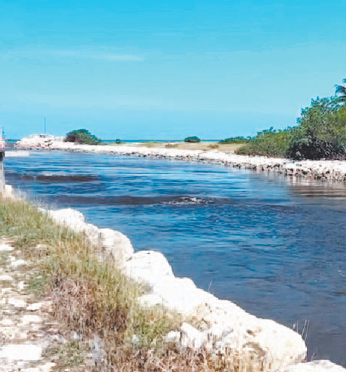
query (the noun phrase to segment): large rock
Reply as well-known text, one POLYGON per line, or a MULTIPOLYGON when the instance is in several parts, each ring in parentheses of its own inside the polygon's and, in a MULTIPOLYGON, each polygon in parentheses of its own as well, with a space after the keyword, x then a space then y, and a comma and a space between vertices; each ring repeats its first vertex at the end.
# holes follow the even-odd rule
POLYGON ((131 257, 134 252, 134 250, 130 241, 123 233, 109 229, 99 229, 93 225, 85 222, 84 216, 81 212, 68 208, 70 209, 63 209, 55 211, 47 211, 48 215, 58 224, 79 233, 81 232, 85 233, 87 237, 94 246, 99 258, 107 262, 111 258, 116 265, 120 267, 131 257))
POLYGON ((38 134, 36 135, 31 135, 22 139, 15 144, 15 148, 16 147, 20 149, 28 149, 37 150, 48 149, 52 147, 55 142, 63 143, 62 142, 63 138, 61 137, 56 137, 51 135, 45 134, 38 134))
POLYGON ((133 279, 143 283, 150 287, 150 291, 139 299, 141 306, 150 306, 161 305, 184 316, 186 319, 193 318, 199 323, 201 329, 197 329, 185 322, 179 332, 172 332, 167 335, 167 341, 176 342, 182 347, 198 348, 204 346, 212 352, 227 355, 231 352, 232 358, 239 358, 248 361, 253 368, 260 370, 265 364, 266 370, 274 370, 293 363, 298 363, 304 360, 306 356, 306 346, 301 336, 292 330, 271 320, 261 319, 247 313, 238 306, 229 301, 220 300, 211 294, 196 287, 191 279, 175 277, 169 264, 164 256, 157 252, 145 251, 134 254, 125 264, 124 269, 126 274, 133 279))
POLYGON ((76 232, 81 232, 85 230, 85 224, 86 226, 84 215, 80 212, 76 210, 69 208, 67 209, 62 209, 54 211, 52 210, 48 211, 49 216, 58 224, 62 226, 67 227, 76 232))
POLYGON ((110 255, 114 261, 120 265, 122 265, 134 254, 134 250, 130 241, 125 235, 119 232, 109 229, 99 229, 100 239, 100 244, 102 249, 102 253, 106 260, 110 255))
POLYGON ((281 369, 277 372, 346 372, 346 369, 327 360, 318 360, 320 361, 315 361, 307 363, 302 363, 294 365, 289 366, 281 369))
POLYGON ((155 286, 158 283, 165 280, 167 278, 174 278, 174 275, 172 269, 167 260, 162 253, 151 251, 140 251, 142 252, 135 253, 126 263, 124 267, 124 271, 127 276, 137 281, 150 286, 151 287, 155 286))
MULTIPOLYGON (((5 185, 5 186, 2 191, 2 196, 6 198, 13 199, 17 198, 16 197, 13 191, 13 189, 11 185, 5 185)), ((0 191, 1 193, 1 189, 0 187, 0 191)))

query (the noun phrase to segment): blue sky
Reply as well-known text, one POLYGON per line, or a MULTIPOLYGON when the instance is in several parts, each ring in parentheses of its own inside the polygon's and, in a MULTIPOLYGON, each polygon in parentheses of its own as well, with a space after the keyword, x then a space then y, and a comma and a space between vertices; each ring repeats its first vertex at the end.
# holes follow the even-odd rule
POLYGON ((253 135, 258 131, 272 126, 279 128, 294 125, 302 107, 309 105, 312 98, 334 95, 334 86, 346 78, 346 0, 336 0, 331 3, 317 0, 265 1, 188 0, 180 1, 92 1, 86 0, 0 1, 0 126, 4 126, 8 138, 16 138, 43 131, 43 117, 47 118, 47 132, 61 136, 71 129, 86 128, 103 138, 140 139, 179 139, 193 134, 209 140, 239 135, 253 135))

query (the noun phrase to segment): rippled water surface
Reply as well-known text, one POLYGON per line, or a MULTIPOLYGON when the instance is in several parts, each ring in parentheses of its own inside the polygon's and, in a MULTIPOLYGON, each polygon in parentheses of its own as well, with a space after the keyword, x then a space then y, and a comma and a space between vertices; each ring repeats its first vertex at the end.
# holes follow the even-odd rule
POLYGON ((165 253, 177 276, 189 276, 199 286, 222 298, 229 299, 255 315, 273 319, 302 331, 305 325, 310 358, 328 358, 338 363, 346 363, 346 190, 342 184, 329 185, 310 181, 295 181, 277 176, 271 176, 214 165, 84 154, 53 153, 34 153, 28 158, 7 158, 6 163, 7 181, 36 198, 57 208, 70 207, 80 210, 91 223, 119 230, 130 238, 136 250, 154 249, 165 253))

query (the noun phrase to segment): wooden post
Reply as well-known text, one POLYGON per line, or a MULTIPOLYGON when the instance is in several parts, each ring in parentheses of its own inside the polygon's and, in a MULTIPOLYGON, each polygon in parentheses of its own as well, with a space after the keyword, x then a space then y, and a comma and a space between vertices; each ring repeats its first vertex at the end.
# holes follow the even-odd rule
POLYGON ((0 130, 0 192, 3 192, 5 188, 5 181, 4 166, 5 148, 5 142, 3 136, 3 131, 1 127, 0 130))

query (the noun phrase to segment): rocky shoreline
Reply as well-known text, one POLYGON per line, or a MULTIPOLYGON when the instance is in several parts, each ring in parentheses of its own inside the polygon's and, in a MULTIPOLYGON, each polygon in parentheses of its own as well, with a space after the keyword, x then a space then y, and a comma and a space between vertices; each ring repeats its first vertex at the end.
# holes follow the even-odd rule
POLYGON ((312 160, 298 161, 293 161, 288 159, 278 158, 272 158, 257 156, 246 156, 236 155, 232 153, 226 153, 216 150, 205 151, 197 150, 183 150, 171 148, 148 148, 137 145, 130 146, 126 145, 81 145, 73 143, 65 142, 52 136, 41 136, 43 135, 24 138, 16 144, 16 148, 24 150, 56 150, 102 154, 110 154, 122 156, 129 156, 158 159, 167 159, 187 161, 206 162, 216 164, 220 164, 241 169, 248 169, 263 172, 272 172, 290 177, 301 177, 318 180, 346 182, 346 161, 328 160, 310 161, 312 160))
MULTIPOLYGON (((248 313, 230 301, 222 300, 197 287, 190 278, 176 278, 166 258, 161 253, 153 251, 143 251, 135 253, 130 240, 119 232, 108 229, 100 229, 86 222, 84 217, 80 212, 70 209, 66 209, 54 211, 41 209, 41 213, 47 213, 58 224, 67 227, 76 232, 85 234, 92 244, 100 260, 113 260, 115 266, 121 269, 129 278, 146 285, 150 290, 138 299, 141 306, 146 307, 164 306, 169 310, 181 314, 185 320, 180 330, 168 332, 166 342, 173 342, 183 348, 205 348, 213 354, 236 355, 250 362, 252 370, 274 371, 278 372, 331 371, 340 372, 346 370, 328 361, 317 361, 306 363, 307 348, 301 335, 292 330, 269 319, 261 319, 248 313)), ((203 161, 228 165, 247 169, 275 171, 279 173, 283 169, 290 170, 293 164, 300 170, 299 175, 315 177, 304 172, 315 171, 321 176, 320 168, 325 169, 327 165, 312 167, 313 161, 303 166, 304 162, 288 164, 285 159, 252 158, 211 151, 206 152, 170 149, 158 149, 123 146, 96 146, 78 145, 50 139, 45 145, 35 146, 19 142, 17 148, 35 150, 58 150, 156 158, 196 161, 203 161)), ((338 167, 332 171, 324 170, 325 174, 336 176, 338 167)), ((5 195, 12 197, 11 187, 6 186, 5 195)), ((346 178, 346 165, 340 164, 340 178, 344 168, 346 178)))
MULTIPOLYGON (((41 213, 47 213, 55 223, 68 228, 76 232, 85 234, 95 248, 95 252, 100 260, 113 260, 115 267, 119 268, 130 278, 147 286, 149 290, 138 299, 141 306, 146 307, 164 306, 169 310, 180 314, 185 320, 179 331, 172 331, 167 334, 166 341, 176 343, 179 347, 198 349, 202 347, 216 355, 222 354, 231 357, 237 356, 250 365, 252 371, 300 372, 309 371, 327 371, 340 372, 346 370, 328 361, 317 361, 306 363, 307 348, 301 335, 292 330, 269 319, 261 319, 248 313, 230 301, 222 300, 203 290, 198 288, 190 278, 176 278, 166 258, 161 253, 153 251, 143 251, 135 253, 130 240, 124 235, 119 232, 108 229, 100 229, 93 225, 86 222, 83 214, 75 210, 65 209, 53 211, 41 209, 41 213)), ((16 198, 12 191, 10 186, 6 186, 4 197, 16 198)))

